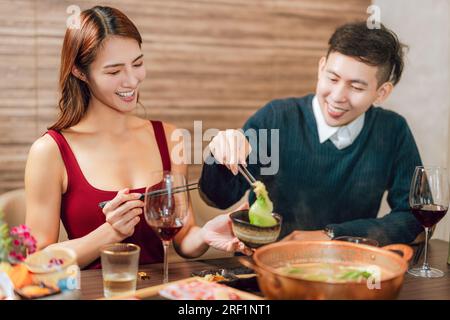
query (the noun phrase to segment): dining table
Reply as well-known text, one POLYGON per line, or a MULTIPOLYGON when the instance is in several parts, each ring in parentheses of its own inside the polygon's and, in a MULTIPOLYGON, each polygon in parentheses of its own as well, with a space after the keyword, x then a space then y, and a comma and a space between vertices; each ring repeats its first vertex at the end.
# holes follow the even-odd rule
MULTIPOLYGON (((398 297, 399 300, 450 300, 450 265, 447 264, 449 249, 449 243, 445 241, 435 239, 430 241, 428 252, 430 266, 440 269, 444 272, 444 276, 440 278, 419 278, 406 273, 404 278, 404 282, 398 297)), ((170 263, 169 268, 169 281, 175 281, 191 277, 193 273, 207 270, 211 270, 224 268, 226 269, 242 267, 238 256, 225 258, 186 260, 170 263)), ((79 298, 85 300, 98 299, 103 298, 103 287, 102 272, 99 268, 95 270, 82 270, 80 280, 81 281, 79 298)), ((138 278, 137 285, 137 289, 145 288, 162 284, 163 276, 163 266, 161 262, 157 264, 145 265, 139 265, 139 272, 144 272, 148 277, 138 278)), ((423 258, 423 253, 422 258, 417 261, 416 265, 421 265, 423 258)))

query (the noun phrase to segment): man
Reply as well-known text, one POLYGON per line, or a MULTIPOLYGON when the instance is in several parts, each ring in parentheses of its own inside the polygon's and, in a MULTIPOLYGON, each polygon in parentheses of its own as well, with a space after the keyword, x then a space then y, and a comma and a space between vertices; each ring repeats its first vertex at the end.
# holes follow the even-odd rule
MULTIPOLYGON (((279 129, 279 144, 273 146, 269 137, 267 148, 271 153, 279 151, 279 170, 273 175, 262 175, 261 170, 268 164, 261 164, 259 154, 257 163, 248 165, 249 170, 266 185, 274 205, 274 211, 283 216, 282 235, 289 239, 312 240, 326 240, 340 236, 357 236, 375 239, 382 245, 393 243, 411 243, 423 229, 410 212, 408 201, 410 184, 415 167, 421 165, 421 159, 414 139, 404 118, 394 112, 373 106, 384 102, 400 79, 403 68, 403 47, 394 33, 382 25, 380 29, 368 29, 365 23, 351 23, 338 28, 329 40, 329 48, 326 56, 319 59, 318 78, 315 95, 272 101, 253 115, 245 124, 243 129, 279 129), (391 212, 382 218, 376 218, 383 195, 387 189, 391 212)), ((205 201, 220 208, 226 208, 238 201, 250 187, 243 177, 237 174, 237 163, 245 162, 251 149, 250 158, 256 153, 259 145, 253 142, 250 146, 244 135, 235 130, 231 136, 228 132, 221 132, 210 142, 210 149, 217 163, 204 165, 200 182, 201 194, 205 201)), ((254 194, 250 193, 250 201, 254 201, 254 194)))

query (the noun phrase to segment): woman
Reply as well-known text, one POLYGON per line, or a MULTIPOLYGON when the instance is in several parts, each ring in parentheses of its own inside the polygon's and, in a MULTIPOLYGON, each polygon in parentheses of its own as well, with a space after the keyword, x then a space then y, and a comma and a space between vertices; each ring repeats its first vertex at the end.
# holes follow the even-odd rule
MULTIPOLYGON (((27 212, 26 223, 31 228, 41 249, 52 244, 75 249, 80 267, 99 268, 99 250, 103 245, 120 241, 136 243, 141 246, 140 264, 162 262, 163 252, 161 242, 142 216, 143 201, 137 199, 147 186, 157 184, 150 177, 150 173, 159 170, 170 170, 186 174, 187 166, 172 163, 170 156, 173 145, 168 138, 175 129, 174 125, 138 118, 132 114, 136 107, 139 95, 139 87, 146 75, 141 48, 142 39, 135 25, 120 11, 113 8, 97 6, 81 13, 81 25, 79 29, 67 29, 63 43, 59 84, 61 92, 59 117, 46 133, 33 144, 30 150, 25 172, 25 180, 27 212), (57 244, 60 218, 64 224, 70 240, 57 244), (98 202, 113 199, 101 210, 98 206, 98 202)), ((177 252, 184 257, 198 257, 206 251, 209 245, 227 251, 249 251, 232 235, 228 215, 218 216, 201 228, 196 225, 190 208, 186 225, 173 240, 177 252)))

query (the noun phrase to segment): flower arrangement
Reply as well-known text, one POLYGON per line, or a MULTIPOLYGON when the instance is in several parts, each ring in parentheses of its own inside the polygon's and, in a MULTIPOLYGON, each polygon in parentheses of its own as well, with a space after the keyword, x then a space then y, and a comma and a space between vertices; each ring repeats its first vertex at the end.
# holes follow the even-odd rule
POLYGON ((16 264, 24 261, 27 255, 34 253, 36 250, 36 239, 31 235, 30 230, 27 226, 21 225, 11 228, 11 231, 9 228, 3 217, 3 214, 0 210, 0 262, 8 262, 12 264, 16 264))
POLYGON ((28 299, 40 298, 70 290, 79 289, 79 269, 69 268, 73 266, 78 267, 76 264, 76 253, 66 248, 58 248, 48 249, 36 252, 36 239, 32 236, 29 228, 25 225, 21 225, 9 228, 4 218, 3 214, 0 209, 0 300, 5 299, 10 299, 14 300, 19 298, 28 299), (70 253, 67 257, 63 253, 70 253))

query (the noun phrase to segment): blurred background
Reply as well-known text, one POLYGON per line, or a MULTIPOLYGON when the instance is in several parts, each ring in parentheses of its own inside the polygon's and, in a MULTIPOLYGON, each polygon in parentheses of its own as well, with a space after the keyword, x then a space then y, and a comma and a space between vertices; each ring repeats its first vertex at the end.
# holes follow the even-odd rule
MULTIPOLYGON (((336 27, 346 22, 366 19, 371 15, 366 11, 371 4, 379 6, 381 22, 396 32, 401 40, 410 47, 403 77, 393 94, 383 106, 398 112, 406 118, 416 139, 424 164, 449 166, 449 61, 449 0, 194 0, 146 0, 114 1, 0 0, 0 88, 3 94, 0 100, 0 195, 15 190, 15 198, 20 199, 27 153, 33 141, 43 134, 56 117, 57 111, 60 52, 69 14, 66 10, 71 5, 77 5, 83 10, 96 5, 114 6, 124 12, 137 26, 142 36, 147 78, 141 86, 140 95, 144 108, 139 108, 138 113, 147 118, 163 120, 192 131, 195 120, 202 120, 203 131, 209 128, 240 128, 247 118, 271 99, 314 93, 318 60, 326 51, 328 39, 336 27)), ((197 192, 191 192, 194 208, 200 225, 222 211, 209 207, 200 200, 197 192)), ((434 237, 449 240, 450 219, 448 214, 438 225, 434 237)), ((190 165, 190 180, 198 180, 201 165, 190 165)), ((380 210, 381 216, 390 210, 385 202, 380 210)), ((15 203, 16 207, 24 208, 24 204, 15 203)))

